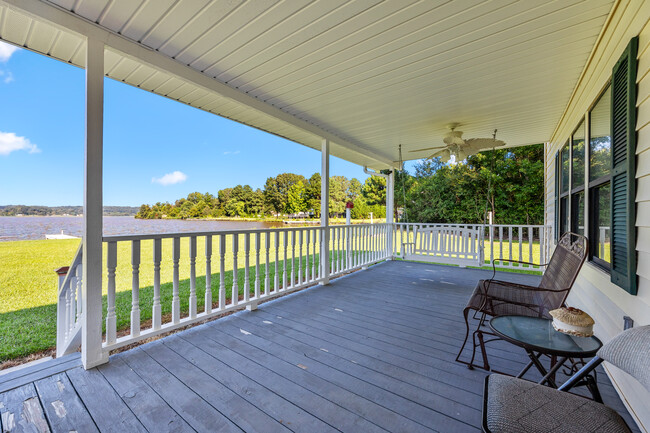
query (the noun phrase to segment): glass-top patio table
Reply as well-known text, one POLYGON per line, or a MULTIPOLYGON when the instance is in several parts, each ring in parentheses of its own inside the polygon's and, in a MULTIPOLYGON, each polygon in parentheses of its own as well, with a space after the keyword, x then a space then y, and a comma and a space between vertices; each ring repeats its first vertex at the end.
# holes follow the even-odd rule
MULTIPOLYGON (((538 383, 542 384, 546 382, 554 388, 558 388, 555 382, 555 374, 565 363, 569 359, 578 358, 582 359, 594 357, 603 344, 597 337, 578 337, 559 332, 553 328, 551 320, 543 318, 519 316, 502 316, 494 318, 490 321, 490 326, 497 336, 509 342, 525 349, 530 359, 529 363, 516 377, 521 378, 533 365, 537 368, 543 377, 538 383), (547 355, 551 357, 551 369, 547 371, 540 361, 541 355, 547 355)), ((587 386, 598 401, 598 388, 593 389, 588 378, 587 386)))

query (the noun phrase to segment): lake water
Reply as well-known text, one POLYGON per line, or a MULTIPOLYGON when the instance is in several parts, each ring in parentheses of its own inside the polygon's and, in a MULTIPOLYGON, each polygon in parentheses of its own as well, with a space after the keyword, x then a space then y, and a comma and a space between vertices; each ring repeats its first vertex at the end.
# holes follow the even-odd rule
MULTIPOLYGON (((105 216, 103 220, 103 235, 153 234, 187 232, 203 232, 225 230, 267 228, 282 226, 282 223, 274 222, 220 221, 154 220, 140 220, 133 217, 113 216, 105 216)), ((63 234, 81 237, 83 228, 83 218, 72 216, 30 216, 28 217, 0 217, 0 241, 31 240, 44 240, 46 234, 60 234, 63 229, 63 234)))

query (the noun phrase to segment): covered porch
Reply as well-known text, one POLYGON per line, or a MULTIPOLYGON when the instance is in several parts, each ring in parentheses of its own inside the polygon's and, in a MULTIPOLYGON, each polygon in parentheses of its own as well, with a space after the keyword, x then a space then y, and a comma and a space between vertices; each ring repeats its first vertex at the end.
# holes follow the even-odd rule
MULTIPOLYGON (((0 377, 0 401, 3 405, 3 428, 11 431, 11 422, 26 429, 25 421, 42 427, 40 431, 159 431, 333 431, 480 432, 483 380, 487 373, 453 362, 465 332, 461 312, 477 280, 491 276, 491 271, 403 261, 386 261, 331 281, 328 286, 315 286, 259 306, 256 311, 246 311, 186 330, 113 356, 108 364, 84 371, 77 353, 0 377)), ((501 343, 489 348, 494 368, 515 375, 528 361, 523 350, 501 343)), ((597 377, 604 403, 618 411, 636 432, 636 427, 602 369, 597 377)), ((539 276, 501 273, 497 277, 530 284, 538 281, 539 276)), ((525 376, 532 380, 539 379, 533 370, 525 376)))
MULTIPOLYGON (((460 309, 479 278, 489 277, 487 271, 402 262, 402 232, 394 221, 394 172, 404 160, 429 157, 440 149, 449 124, 460 123, 468 139, 485 137, 496 130, 509 147, 545 142, 545 224, 537 236, 541 263, 565 225, 581 229, 580 214, 590 214, 589 170, 570 168, 566 178, 584 177, 583 200, 559 202, 560 186, 558 150, 578 142, 585 125, 589 136, 593 110, 626 46, 639 46, 628 88, 639 88, 638 96, 630 92, 624 128, 629 146, 622 159, 639 168, 636 179, 630 169, 624 211, 618 212, 628 230, 616 239, 627 243, 618 258, 624 258, 628 290, 621 293, 616 274, 588 262, 568 302, 594 313, 597 335, 605 341, 618 334, 631 317, 637 326, 647 324, 650 308, 648 234, 650 87, 650 5, 642 0, 607 0, 555 2, 376 2, 276 2, 53 0, 0 0, 0 39, 86 69, 84 240, 59 293, 58 360, 2 377, 3 414, 14 413, 13 422, 32 419, 43 431, 69 428, 106 431, 214 430, 471 431, 479 430, 483 372, 471 371, 453 361, 464 332, 460 309), (288 139, 321 152, 321 227, 311 229, 112 238, 102 234, 105 76, 288 139), (328 223, 330 154, 376 171, 387 170, 387 224, 335 227, 328 223), (110 357, 115 350, 245 306, 251 309, 110 357), (126 268, 132 275, 127 310, 121 310, 115 273, 126 268), (197 288, 197 256, 205 268, 205 292, 197 288), (304 293, 257 306, 258 302, 316 285, 304 293), (144 244, 151 281, 140 279, 144 244), (188 276, 179 275, 179 261, 188 263, 188 276), (174 276, 161 282, 161 268, 174 276), (144 321, 144 299, 152 320, 144 321), (209 281, 217 267, 221 281, 209 281), (119 255, 120 244, 130 245, 119 255)), ((647 432, 647 392, 604 364, 615 386, 599 375, 604 402, 624 413, 619 393, 635 416, 627 424, 647 432)), ((494 347, 492 357, 495 369, 515 374, 525 363, 525 354, 507 346, 494 347)), ((469 234, 460 245, 474 245, 478 238, 469 234)), ((531 257, 535 236, 527 235, 531 257)), ((522 230, 517 230, 521 256, 522 230)))

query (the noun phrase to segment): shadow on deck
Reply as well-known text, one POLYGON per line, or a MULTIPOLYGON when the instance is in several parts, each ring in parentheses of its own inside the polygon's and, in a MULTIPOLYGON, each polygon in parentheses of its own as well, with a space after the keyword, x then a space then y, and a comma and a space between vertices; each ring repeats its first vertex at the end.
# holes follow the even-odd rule
MULTIPOLYGON (((453 360, 465 334, 461 311, 478 279, 489 277, 492 272, 393 260, 333 281, 329 286, 318 286, 262 305, 257 311, 240 313, 187 330, 111 357, 109 364, 85 372, 80 366, 78 355, 58 359, 0 377, 0 408, 3 431, 24 431, 28 420, 45 431, 112 432, 216 431, 299 432, 373 432, 377 431, 406 432, 480 432, 483 377, 486 373, 479 370, 471 371, 453 360)), ((490 350, 492 367, 515 375, 526 363, 525 351, 503 343, 490 350)), ((598 376, 600 390, 606 404, 622 413, 629 426, 637 429, 603 371, 598 376)), ((507 273, 504 277, 534 284, 540 277, 507 273)), ((532 370, 526 378, 539 379, 532 370)))

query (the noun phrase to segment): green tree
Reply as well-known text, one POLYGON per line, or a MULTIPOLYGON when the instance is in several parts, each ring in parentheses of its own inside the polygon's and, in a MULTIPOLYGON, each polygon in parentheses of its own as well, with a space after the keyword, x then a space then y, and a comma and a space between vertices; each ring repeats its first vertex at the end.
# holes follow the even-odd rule
POLYGON ((300 181, 305 182, 304 176, 291 173, 284 173, 274 177, 268 178, 265 184, 264 191, 264 200, 268 207, 277 213, 284 213, 287 207, 288 193, 290 186, 300 181))
POLYGON ((286 213, 293 214, 301 212, 306 211, 306 199, 305 186, 302 181, 298 181, 298 182, 290 186, 288 193, 286 213))
POLYGON ((329 207, 330 214, 340 215, 344 213, 349 185, 349 180, 343 176, 332 176, 330 179, 329 192, 330 190, 329 207))
POLYGON ((378 176, 372 176, 367 178, 364 184, 362 191, 363 196, 369 205, 379 204, 380 205, 386 205, 386 179, 382 177, 378 176))
POLYGON ((314 173, 310 178, 305 188, 306 211, 313 211, 315 216, 318 218, 320 217, 321 188, 321 177, 320 173, 314 173))

